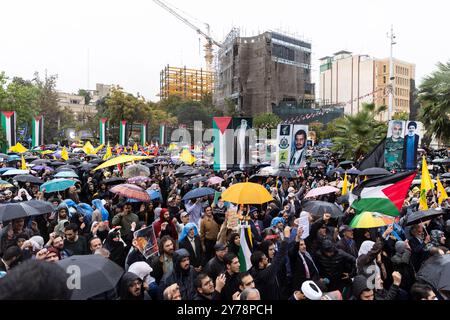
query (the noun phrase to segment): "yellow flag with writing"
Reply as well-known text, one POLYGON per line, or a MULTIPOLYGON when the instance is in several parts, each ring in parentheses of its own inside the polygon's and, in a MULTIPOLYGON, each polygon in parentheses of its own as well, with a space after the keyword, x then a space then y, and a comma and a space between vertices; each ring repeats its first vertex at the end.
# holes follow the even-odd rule
POLYGON ((94 149, 92 145, 89 141, 87 141, 82 148, 83 151, 88 155, 92 154, 94 153, 94 149))
POLYGON ((345 173, 342 189, 342 195, 346 195, 348 192, 348 182, 347 173, 345 173))
POLYGON ((111 156, 112 158, 112 149, 111 147, 107 147, 107 150, 104 156, 103 155, 103 160, 108 160, 111 156))
POLYGON ((27 170, 27 168, 25 160, 23 154, 21 157, 21 170, 27 170))
POLYGON ((63 149, 61 153, 61 159, 65 160, 66 162, 69 158, 68 153, 66 147, 63 147, 63 149))
POLYGON ((421 183, 420 194, 419 209, 422 210, 428 210, 427 197, 427 192, 430 190, 434 189, 434 186, 432 181, 428 170, 428 166, 426 161, 425 156, 423 156, 422 161, 422 172, 421 183))
POLYGON ((442 202, 448 198, 448 196, 438 176, 437 179, 437 190, 439 194, 438 203, 440 206, 442 202))
POLYGON ((105 144, 102 144, 93 150, 93 154, 97 154, 99 151, 103 149, 104 145, 105 144))

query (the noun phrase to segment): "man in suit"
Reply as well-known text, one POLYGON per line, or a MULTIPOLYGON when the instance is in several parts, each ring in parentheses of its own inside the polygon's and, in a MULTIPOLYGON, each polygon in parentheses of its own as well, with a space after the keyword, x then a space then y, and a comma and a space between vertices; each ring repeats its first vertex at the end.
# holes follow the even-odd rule
POLYGON ((304 163, 306 156, 306 147, 307 135, 305 131, 301 129, 295 133, 294 140, 294 144, 290 161, 290 165, 296 166, 300 166, 303 161, 304 163))
POLYGON ((409 122, 407 127, 408 131, 407 135, 404 138, 403 154, 404 168, 407 170, 415 170, 417 167, 417 152, 420 136, 415 133, 417 129, 417 123, 413 121, 409 122))
POLYGON ((197 226, 193 223, 188 223, 184 228, 181 236, 182 238, 180 241, 179 246, 180 250, 182 248, 186 249, 189 253, 191 265, 194 266, 195 272, 200 272, 204 263, 204 253, 201 242, 200 236, 198 235, 198 231, 197 226))

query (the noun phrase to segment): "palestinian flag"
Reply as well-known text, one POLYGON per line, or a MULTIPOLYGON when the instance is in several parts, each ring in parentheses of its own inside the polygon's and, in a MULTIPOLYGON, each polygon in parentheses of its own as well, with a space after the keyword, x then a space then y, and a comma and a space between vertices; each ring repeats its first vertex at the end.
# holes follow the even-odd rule
POLYGON ((160 137, 159 142, 160 140, 160 145, 164 145, 165 143, 166 127, 164 124, 162 125, 160 125, 160 137))
POLYGON ((392 216, 398 216, 404 202, 405 198, 413 180, 416 175, 415 171, 410 171, 392 175, 370 179, 363 182, 352 190, 349 200, 352 207, 359 213, 363 212, 363 211, 376 212, 392 216))
POLYGON ((214 117, 213 120, 214 149, 214 171, 227 170, 227 158, 226 135, 226 130, 230 128, 232 117, 214 117))
POLYGON ((99 136, 100 144, 105 144, 106 142, 106 124, 108 119, 106 118, 101 118, 99 121, 99 136))
POLYGON ((240 247, 238 255, 238 257, 240 265, 240 272, 245 272, 249 270, 252 266, 250 258, 251 257, 252 245, 252 236, 250 228, 251 227, 247 224, 242 223, 244 224, 241 224, 240 241, 240 247))
POLYGON ((120 135, 119 144, 123 146, 125 146, 128 144, 127 133, 127 122, 126 120, 122 120, 120 124, 120 135))
POLYGON ((42 115, 38 116, 37 116, 32 119, 32 147, 36 147, 44 144, 43 138, 44 134, 43 126, 44 124, 44 119, 42 115))
POLYGON ((7 144, 8 145, 3 146, 3 152, 5 152, 11 147, 15 145, 16 145, 16 115, 15 111, 2 111, 1 114, 1 125, 5 133, 7 144))
POLYGON ((140 139, 140 145, 145 145, 147 141, 147 127, 148 123, 146 122, 145 122, 141 124, 140 139))

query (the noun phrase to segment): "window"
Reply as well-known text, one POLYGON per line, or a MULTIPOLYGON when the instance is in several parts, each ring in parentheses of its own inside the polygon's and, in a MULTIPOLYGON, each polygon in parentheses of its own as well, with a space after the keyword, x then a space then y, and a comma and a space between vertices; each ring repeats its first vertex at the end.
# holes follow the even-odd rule
POLYGON ((383 73, 386 73, 386 65, 383 65, 383 73))
POLYGON ((383 82, 385 85, 386 81, 386 76, 383 76, 383 82))

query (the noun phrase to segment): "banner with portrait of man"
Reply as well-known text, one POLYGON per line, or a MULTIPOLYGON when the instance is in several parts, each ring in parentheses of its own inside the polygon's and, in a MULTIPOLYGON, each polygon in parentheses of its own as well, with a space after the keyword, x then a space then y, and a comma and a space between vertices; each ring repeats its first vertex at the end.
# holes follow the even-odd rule
POLYGON ((423 124, 417 121, 413 121, 392 120, 389 123, 384 152, 384 166, 388 171, 413 170, 417 169, 417 151, 420 145, 423 134, 423 124))
POLYGON ((308 127, 307 125, 293 124, 279 124, 277 130, 278 135, 277 144, 276 167, 281 168, 287 168, 296 169, 305 166, 306 162, 308 127))

